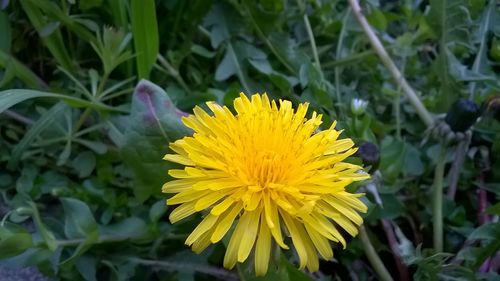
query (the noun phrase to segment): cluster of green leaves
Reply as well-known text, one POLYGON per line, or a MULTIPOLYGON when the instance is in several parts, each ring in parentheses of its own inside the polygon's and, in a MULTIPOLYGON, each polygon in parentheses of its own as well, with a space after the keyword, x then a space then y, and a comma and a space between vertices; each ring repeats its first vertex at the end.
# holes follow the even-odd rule
MULTIPOLYGON (((358 143, 371 142, 379 147, 381 156, 376 185, 377 193, 366 196, 372 202, 365 221, 372 240, 396 280, 398 272, 390 256, 400 256, 411 275, 420 280, 453 279, 467 280, 499 278, 496 272, 479 272, 484 262, 495 256, 500 247, 498 217, 500 210, 498 203, 489 209, 488 223, 481 225, 476 190, 486 191, 489 202, 494 204, 500 197, 500 174, 491 172, 500 170, 500 125, 487 114, 475 125, 469 153, 461 170, 458 195, 444 204, 446 253, 437 253, 432 249, 431 188, 439 141, 427 138, 426 128, 380 61, 359 26, 346 1, 224 0, 80 0, 20 0, 1 2, 9 4, 0 13, 0 232, 0 266, 15 268, 34 265, 47 276, 73 280, 127 280, 131 279, 186 280, 238 279, 238 274, 220 268, 225 246, 217 244, 201 255, 192 254, 182 242, 200 219, 195 216, 175 225, 169 224, 165 197, 160 192, 162 183, 168 180, 166 170, 173 166, 161 159, 168 150, 168 143, 190 133, 179 118, 210 99, 229 106, 238 93, 267 92, 271 97, 310 103, 313 109, 323 114, 327 127, 333 121, 358 143), (387 240, 381 220, 394 224, 398 252, 387 240), (355 97, 369 101, 368 109, 361 114, 352 114, 350 104, 355 97)), ((379 38, 409 82, 417 90, 426 107, 437 114, 445 111, 458 97, 468 97, 483 105, 500 90, 500 12, 495 0, 410 0, 400 1, 380 0, 363 3, 364 12, 379 38)), ((369 278, 375 274, 366 261, 360 241, 356 237, 345 251, 337 247, 335 261, 323 262, 319 274, 307 275, 295 269, 296 256, 288 250, 286 258, 276 257, 267 279, 289 280, 369 278)), ((240 279, 257 280, 245 264, 237 269, 240 279)), ((449 150, 447 162, 452 163, 456 149, 449 150)))

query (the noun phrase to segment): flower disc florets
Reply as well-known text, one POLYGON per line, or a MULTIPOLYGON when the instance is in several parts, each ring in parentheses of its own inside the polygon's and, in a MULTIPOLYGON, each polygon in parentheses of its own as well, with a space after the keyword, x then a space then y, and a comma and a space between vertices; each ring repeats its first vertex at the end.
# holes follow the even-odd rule
POLYGON ((219 242, 235 224, 224 259, 224 267, 231 268, 238 262, 244 262, 254 249, 256 275, 262 275, 267 272, 272 242, 287 250, 283 234, 289 235, 300 260, 300 268, 307 267, 311 271, 319 270, 318 254, 325 259, 331 259, 334 255, 329 241, 340 242, 345 248, 345 241, 338 229, 342 228, 353 237, 363 220, 357 211, 366 212, 366 206, 357 198, 362 195, 345 192, 345 187, 352 182, 367 179, 369 175, 361 171, 362 167, 342 161, 356 152, 351 139, 338 139, 341 132, 334 129, 335 123, 328 129, 317 133, 322 117, 314 112, 309 119, 305 118, 309 104, 300 104, 295 112, 290 101, 279 100, 279 105, 274 101, 269 101, 267 95, 253 95, 250 100, 242 93, 234 102, 236 116, 226 107, 222 107, 214 103, 206 103, 213 114, 209 114, 197 106, 193 115, 183 118, 183 123, 194 131, 193 136, 185 137, 171 144, 171 149, 177 154, 167 154, 163 159, 185 165, 185 169, 171 169, 168 174, 177 179, 164 184, 162 191, 166 193, 177 193, 166 202, 170 205, 180 205, 169 215, 172 224, 200 211, 208 210, 206 216, 186 240, 186 244, 191 246, 195 252, 200 252, 213 243, 219 242))

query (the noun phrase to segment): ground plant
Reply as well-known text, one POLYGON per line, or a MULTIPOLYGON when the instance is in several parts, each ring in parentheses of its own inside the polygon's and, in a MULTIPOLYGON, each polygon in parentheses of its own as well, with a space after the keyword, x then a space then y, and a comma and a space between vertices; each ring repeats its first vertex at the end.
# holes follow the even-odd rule
POLYGON ((500 280, 500 2, 493 0, 139 0, 0 0, 0 280, 385 280, 500 280), (210 167, 223 163, 226 170, 258 175, 259 185, 241 188, 210 167), (296 187, 268 184, 285 174, 297 183, 296 187), (240 144, 237 151, 225 142, 240 144))

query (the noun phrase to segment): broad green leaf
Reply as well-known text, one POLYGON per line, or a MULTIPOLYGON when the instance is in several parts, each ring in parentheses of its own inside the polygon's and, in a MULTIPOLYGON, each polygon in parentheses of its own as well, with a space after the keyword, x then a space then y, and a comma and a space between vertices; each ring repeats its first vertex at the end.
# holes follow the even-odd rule
POLYGON ((395 138, 390 137, 386 137, 382 142, 381 147, 380 171, 385 178, 394 180, 401 172, 404 167, 406 150, 406 147, 404 142, 395 138))
POLYGON ((64 228, 64 232, 67 238, 72 239, 84 238, 83 242, 79 244, 71 256, 61 263, 63 264, 68 263, 82 254, 90 248, 99 238, 99 231, 98 226, 90 209, 85 203, 77 199, 71 198, 60 198, 65 214, 64 228))
POLYGON ((93 256, 89 255, 84 255, 75 260, 75 265, 78 271, 86 281, 96 281, 96 269, 98 262, 97 258, 93 256))
POLYGON ((158 25, 156 16, 155 1, 153 0, 131 0, 131 14, 132 30, 136 56, 137 69, 138 73, 138 78, 142 79, 143 78, 148 79, 150 73, 159 51, 158 25))
POLYGON ((80 178, 88 177, 96 167, 96 159, 95 154, 89 151, 81 151, 77 156, 72 162, 72 164, 73 168, 77 171, 80 178))
POLYGON ((500 223, 496 222, 498 223, 490 223, 483 225, 478 228, 477 228, 469 235, 468 240, 474 241, 475 240, 500 240, 500 223))
POLYGON ((65 219, 64 226, 64 231, 66 236, 71 239, 82 238, 86 238, 92 235, 98 231, 98 226, 89 207, 83 202, 77 199, 71 198, 60 198, 61 202, 64 209, 64 215, 65 219))
POLYGON ((148 227, 146 223, 142 219, 135 217, 129 217, 117 223, 105 226, 100 226, 99 231, 102 236, 112 236, 117 238, 117 240, 135 239, 147 237, 148 233, 148 227))
POLYGON ((32 238, 31 234, 27 233, 16 233, 4 239, 0 240, 0 260, 9 257, 16 256, 22 253, 33 245, 32 238))
POLYGON ((167 170, 175 165, 162 159, 169 150, 168 143, 172 142, 189 134, 190 130, 182 124, 180 119, 184 114, 175 107, 170 99, 163 89, 146 80, 141 80, 136 88, 132 100, 132 105, 131 114, 124 120, 127 126, 124 134, 125 144, 121 149, 121 153, 124 161, 133 171, 135 179, 134 186, 134 193, 139 201, 143 202, 153 194, 160 194, 162 185, 167 181, 167 170))
POLYGON ((496 215, 500 215, 500 202, 499 202, 494 205, 489 207, 486 211, 487 213, 496 215))

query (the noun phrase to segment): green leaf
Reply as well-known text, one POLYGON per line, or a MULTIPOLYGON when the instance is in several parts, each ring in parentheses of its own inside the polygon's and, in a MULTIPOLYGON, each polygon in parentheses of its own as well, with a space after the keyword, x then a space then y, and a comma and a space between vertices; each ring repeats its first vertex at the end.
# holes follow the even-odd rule
POLYGON ((454 77, 452 75, 452 68, 456 68, 458 60, 454 60, 454 55, 449 47, 457 45, 471 48, 471 31, 470 27, 472 23, 471 17, 465 0, 430 0, 430 10, 428 16, 428 21, 432 26, 439 40, 439 53, 438 57, 435 61, 436 72, 439 78, 441 84, 439 99, 436 107, 441 111, 445 111, 449 105, 457 99, 457 93, 459 93, 459 89, 454 77))
POLYGON ((404 166, 405 161, 406 147, 404 142, 395 138, 389 136, 385 138, 382 142, 381 147, 381 151, 380 170, 382 174, 385 178, 393 180, 400 174, 404 166))
POLYGON ((500 215, 500 202, 499 202, 494 205, 489 207, 486 211, 487 213, 495 215, 500 215))
POLYGON ((95 154, 89 151, 81 151, 73 161, 72 164, 73 168, 77 171, 80 178, 88 177, 96 167, 96 159, 95 154))
POLYGON ((75 260, 75 265, 78 271, 86 281, 96 281, 96 269, 98 261, 94 256, 86 255, 84 255, 75 260))
POLYGON ((162 159, 169 150, 168 143, 172 142, 189 134, 190 130, 182 124, 180 119, 184 114, 175 107, 170 99, 163 89, 146 80, 141 80, 137 86, 133 96, 131 113, 125 121, 127 125, 124 136, 125 144, 121 149, 121 153, 124 161, 133 171, 135 179, 134 188, 134 194, 140 202, 143 202, 153 194, 159 194, 162 186, 167 180, 167 170, 175 165, 162 159))
POLYGON ((26 202, 31 208, 33 212, 33 213, 32 217, 35 224, 43 239, 46 244, 48 249, 52 252, 56 251, 57 247, 56 240, 54 235, 45 225, 42 221, 39 212, 35 203, 31 201, 26 202))
POLYGON ((500 223, 496 222, 498 223, 491 223, 485 224, 477 228, 469 235, 468 240, 472 241, 477 240, 500 240, 500 223))
POLYGON ((157 201, 151 208, 149 214, 150 220, 154 222, 158 221, 166 212, 167 210, 167 206, 164 199, 159 201, 157 201))
POLYGON ((138 74, 138 78, 149 78, 149 75, 158 54, 159 50, 158 26, 156 17, 155 2, 154 0, 131 0, 131 16, 133 37, 136 55, 136 59, 138 74))
POLYGON ((135 217, 129 217, 117 223, 105 226, 100 226, 99 231, 103 236, 107 235, 115 237, 118 239, 134 239, 146 237, 148 234, 148 227, 146 223, 142 219, 135 217))
POLYGON ((60 198, 65 214, 64 231, 67 238, 72 239, 84 238, 84 241, 80 244, 78 246, 69 258, 62 262, 62 264, 68 263, 82 254, 90 248, 99 238, 99 232, 98 225, 95 220, 92 213, 87 205, 83 202, 77 199, 71 198, 60 198))
POLYGON ((43 89, 49 88, 48 87, 45 82, 40 78, 31 70, 8 53, 0 49, 0 67, 6 68, 6 70, 10 70, 14 76, 21 80, 28 86, 32 88, 43 89))
POLYGON ((255 273, 252 267, 252 263, 248 262, 242 265, 237 265, 241 280, 248 281, 274 281, 278 280, 283 281, 310 281, 312 280, 308 275, 301 271, 296 268, 296 266, 289 262, 285 256, 280 252, 277 261, 270 261, 270 265, 267 273, 265 276, 259 277, 255 276, 255 273))
POLYGON ((14 169, 18 164, 21 159, 22 155, 26 150, 29 146, 42 131, 53 124, 53 123, 59 116, 63 112, 69 108, 65 103, 59 102, 53 106, 50 110, 46 111, 32 126, 25 134, 21 140, 17 144, 14 148, 7 166, 8 169, 14 169))
POLYGON ((81 238, 85 238, 92 235, 98 231, 98 226, 94 218, 92 213, 87 205, 83 202, 77 199, 71 198, 60 198, 61 202, 64 209, 65 220, 64 227, 64 231, 66 236, 71 239, 81 238))
POLYGON ((22 253, 33 245, 32 238, 31 234, 27 233, 16 233, 11 236, 4 239, 0 240, 0 260, 8 257, 16 256, 22 253))
POLYGON ((47 97, 60 99, 64 101, 70 105, 74 107, 85 107, 97 109, 101 110, 114 111, 122 112, 124 110, 117 109, 106 105, 101 103, 95 103, 84 100, 70 96, 59 94, 45 92, 32 90, 20 89, 11 89, 13 90, 0 91, 0 113, 13 106, 19 103, 28 99, 40 97, 47 97))
POLYGON ((79 8, 83 10, 87 10, 93 8, 98 7, 102 4, 103 0, 80 0, 79 3, 79 8))
MULTIPOLYGON (((60 30, 55 30, 53 33, 45 37, 41 36, 41 38, 44 43, 45 47, 47 47, 57 62, 61 66, 71 73, 74 73, 76 69, 74 64, 74 60, 72 60, 64 43, 62 35, 60 30)), ((21 0, 20 2, 22 6, 24 11, 32 24, 39 33, 41 33, 43 29, 50 21, 45 14, 44 15, 37 5, 48 3, 46 0, 21 0)))

